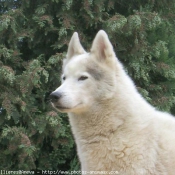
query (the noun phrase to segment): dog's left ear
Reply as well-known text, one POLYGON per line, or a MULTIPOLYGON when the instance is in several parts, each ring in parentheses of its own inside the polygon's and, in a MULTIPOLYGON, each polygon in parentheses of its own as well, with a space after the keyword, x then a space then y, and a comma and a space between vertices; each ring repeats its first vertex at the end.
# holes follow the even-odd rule
POLYGON ((115 58, 115 54, 113 50, 113 47, 110 41, 109 40, 108 36, 105 31, 101 30, 97 33, 97 34, 94 40, 92 45, 91 52, 93 55, 94 53, 96 57, 101 61, 110 62, 115 58))
POLYGON ((77 31, 76 33, 75 31, 69 43, 69 45, 67 55, 67 59, 69 59, 76 55, 77 55, 81 54, 86 53, 86 52, 82 46, 79 39, 77 31))

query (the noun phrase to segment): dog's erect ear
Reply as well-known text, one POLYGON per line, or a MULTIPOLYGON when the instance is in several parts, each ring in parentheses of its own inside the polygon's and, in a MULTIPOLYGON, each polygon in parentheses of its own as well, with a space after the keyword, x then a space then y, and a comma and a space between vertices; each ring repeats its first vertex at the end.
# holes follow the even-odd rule
POLYGON ((96 57, 102 61, 103 61, 103 60, 108 62, 112 60, 111 57, 114 58, 115 56, 115 54, 113 50, 113 47, 105 31, 101 30, 97 33, 97 34, 94 40, 92 45, 91 52, 93 55, 94 53, 96 57))
POLYGON ((75 31, 69 43, 69 45, 67 55, 68 60, 69 59, 73 57, 75 55, 77 55, 81 54, 86 53, 86 52, 82 46, 79 40, 78 33, 76 32, 75 31))

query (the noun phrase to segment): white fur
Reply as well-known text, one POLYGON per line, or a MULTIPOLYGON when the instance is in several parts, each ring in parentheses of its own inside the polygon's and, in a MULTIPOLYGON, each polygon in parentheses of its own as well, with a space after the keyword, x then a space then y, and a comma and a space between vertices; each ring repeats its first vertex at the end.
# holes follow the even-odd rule
POLYGON ((103 174, 97 171, 108 171, 106 172, 117 171, 121 175, 175 175, 175 119, 169 114, 158 111, 144 100, 137 91, 132 81, 125 72, 122 65, 116 57, 111 44, 106 33, 101 30, 97 34, 92 45, 91 52, 86 53, 79 41, 77 32, 72 37, 69 45, 67 57, 63 65, 63 74, 66 78, 60 87, 54 91, 63 94, 61 98, 53 104, 56 108, 57 102, 62 108, 57 107, 59 111, 68 113, 70 122, 77 146, 78 154, 81 164, 81 169, 88 174, 92 171, 97 174, 103 174), (96 79, 91 72, 86 71, 89 67, 93 70, 98 71, 96 79), (78 80, 82 76, 89 77, 85 80, 78 80))

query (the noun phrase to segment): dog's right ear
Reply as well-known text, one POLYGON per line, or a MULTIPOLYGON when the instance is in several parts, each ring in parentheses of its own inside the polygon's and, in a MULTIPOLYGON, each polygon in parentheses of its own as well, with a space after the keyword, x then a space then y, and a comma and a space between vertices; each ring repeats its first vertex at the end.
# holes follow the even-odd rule
POLYGON ((77 31, 76 33, 75 31, 69 43, 67 55, 67 59, 71 59, 73 56, 78 55, 85 53, 86 53, 86 52, 82 46, 79 39, 77 31))

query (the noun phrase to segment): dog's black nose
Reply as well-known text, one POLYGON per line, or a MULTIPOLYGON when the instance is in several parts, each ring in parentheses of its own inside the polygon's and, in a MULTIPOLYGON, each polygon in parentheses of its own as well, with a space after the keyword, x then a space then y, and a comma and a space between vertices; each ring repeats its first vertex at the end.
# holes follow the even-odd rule
POLYGON ((61 93, 57 92, 53 91, 55 92, 53 92, 50 94, 50 98, 52 102, 57 102, 61 97, 62 96, 61 93))

